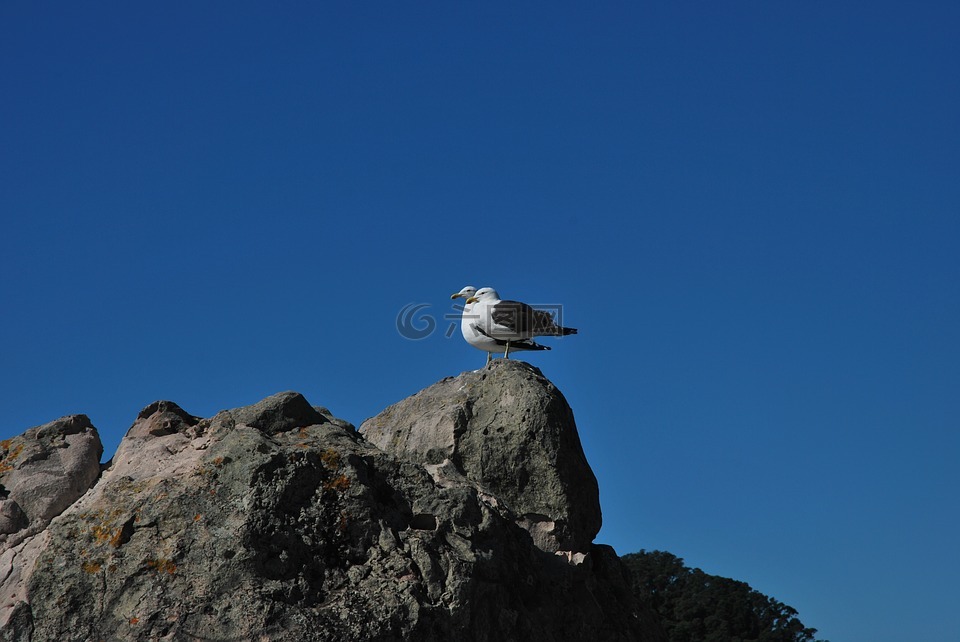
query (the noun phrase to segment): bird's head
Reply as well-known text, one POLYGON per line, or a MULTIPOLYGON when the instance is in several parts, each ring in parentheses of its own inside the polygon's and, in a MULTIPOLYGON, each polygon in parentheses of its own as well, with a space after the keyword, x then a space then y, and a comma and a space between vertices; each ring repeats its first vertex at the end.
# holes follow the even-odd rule
POLYGON ((478 290, 477 290, 475 294, 467 299, 467 303, 475 303, 481 301, 495 301, 500 299, 499 294, 492 288, 488 287, 484 287, 478 290))
POLYGON ((465 286, 458 292, 451 295, 450 299, 463 298, 468 299, 476 294, 477 290, 474 286, 465 286))

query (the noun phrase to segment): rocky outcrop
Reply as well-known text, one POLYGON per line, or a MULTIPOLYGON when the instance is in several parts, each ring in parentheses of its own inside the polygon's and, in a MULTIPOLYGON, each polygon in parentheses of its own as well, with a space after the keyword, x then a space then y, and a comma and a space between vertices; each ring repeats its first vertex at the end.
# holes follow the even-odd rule
POLYGON ((392 406, 362 424, 359 431, 371 443, 402 458, 423 462, 441 484, 443 479, 471 480, 480 492, 496 498, 517 522, 530 531, 539 547, 550 552, 560 551, 587 552, 602 524, 597 481, 584 455, 572 411, 560 391, 533 366, 517 360, 495 360, 486 368, 448 378, 392 406))
POLYGON ((104 451, 98 434, 86 415, 72 415, 26 431, 23 435, 0 442, 0 539, 16 539, 15 535, 23 530, 38 531, 86 492, 100 475, 100 459, 104 451))
POLYGON ((20 436, 0 441, 0 624, 7 623, 1 630, 3 639, 29 640, 32 620, 28 602, 28 584, 34 570, 37 556, 49 540, 45 530, 53 519, 62 513, 88 491, 100 475, 103 450, 99 435, 85 415, 72 415, 28 430, 20 436))
POLYGON ((90 424, 71 417, 66 430, 35 429, 47 455, 23 461, 29 446, 8 448, 2 480, 22 512, 7 515, 8 527, 27 534, 0 542, 0 639, 30 642, 103 639, 372 641, 647 640, 647 624, 637 613, 621 562, 610 548, 589 543, 600 524, 595 481, 583 457, 570 411, 560 394, 536 369, 516 361, 443 381, 364 424, 366 439, 350 425, 295 393, 281 393, 254 405, 201 419, 164 400, 144 408, 98 480, 88 467, 72 465, 83 446, 70 435, 97 436, 90 424), (76 489, 49 504, 33 500, 47 484, 43 475, 29 475, 28 465, 45 461, 61 465, 63 485, 76 489), (461 418, 449 424, 441 407, 461 418), (57 446, 55 434, 62 434, 66 447, 57 446), (388 433, 395 443, 377 445, 388 433))

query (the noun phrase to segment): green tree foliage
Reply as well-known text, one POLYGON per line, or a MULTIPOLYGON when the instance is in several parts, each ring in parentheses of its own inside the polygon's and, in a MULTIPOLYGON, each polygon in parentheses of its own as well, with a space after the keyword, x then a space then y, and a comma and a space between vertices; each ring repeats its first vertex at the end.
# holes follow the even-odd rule
POLYGON ((813 642, 816 629, 806 628, 798 618, 796 610, 754 590, 746 583, 705 573, 699 569, 691 569, 685 566, 682 559, 667 552, 657 551, 642 551, 621 557, 631 572, 631 584, 637 600, 657 613, 670 642, 813 642))

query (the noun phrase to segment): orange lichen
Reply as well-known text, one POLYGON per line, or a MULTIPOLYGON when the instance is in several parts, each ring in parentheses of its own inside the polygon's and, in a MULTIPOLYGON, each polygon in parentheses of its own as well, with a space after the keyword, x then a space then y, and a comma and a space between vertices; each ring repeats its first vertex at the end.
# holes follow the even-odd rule
POLYGON ((139 618, 135 617, 131 617, 129 620, 129 622, 131 625, 135 625, 139 623, 139 618))
POLYGON ((324 482, 323 485, 324 490, 331 490, 341 492, 347 490, 350 486, 350 480, 344 475, 342 474, 324 482))
POLYGON ((2 461, 0 461, 0 474, 10 471, 14 468, 14 462, 24 449, 24 445, 22 442, 17 444, 11 449, 11 440, 9 439, 0 443, 6 454, 2 461))
POLYGON ((102 566, 101 562, 97 561, 84 561, 81 566, 83 571, 89 574, 93 574, 97 573, 101 570, 102 566))
POLYGON ((95 540, 101 544, 107 542, 112 536, 112 530, 109 528, 101 525, 93 526, 91 530, 95 540))
POLYGON ((320 452, 320 456, 321 460, 326 467, 331 470, 339 468, 341 456, 335 449, 328 448, 320 452))
POLYGON ((195 514, 194 519, 195 522, 201 520, 202 518, 202 514, 195 514))
POLYGON ((122 528, 118 528, 110 539, 109 543, 112 547, 117 548, 123 545, 124 541, 122 528))
POLYGON ((119 548, 124 543, 123 538, 123 528, 118 528, 114 529, 103 525, 96 525, 91 530, 96 541, 100 544, 106 543, 115 548, 119 548))
POLYGON ((146 562, 147 566, 159 574, 165 573, 173 575, 176 571, 177 567, 170 559, 148 559, 146 562))

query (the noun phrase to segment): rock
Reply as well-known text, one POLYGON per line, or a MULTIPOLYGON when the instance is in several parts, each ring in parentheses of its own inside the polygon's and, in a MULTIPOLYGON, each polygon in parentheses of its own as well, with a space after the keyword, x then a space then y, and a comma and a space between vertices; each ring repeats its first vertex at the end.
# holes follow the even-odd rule
MULTIPOLYGON (((254 405, 199 420, 171 402, 155 402, 141 412, 97 483, 39 531, 0 553, 0 639, 29 642, 146 639, 357 641, 474 641, 579 640, 648 642, 620 562, 610 547, 592 545, 587 538, 599 528, 599 507, 578 507, 575 502, 596 499, 596 486, 582 457, 571 414, 559 393, 534 368, 510 364, 444 381, 407 402, 468 414, 444 450, 424 455, 446 438, 440 429, 427 436, 409 434, 403 443, 434 442, 427 450, 382 450, 324 408, 314 409, 297 393, 281 393, 254 405), (550 532, 578 545, 558 555, 535 544, 532 524, 544 525, 546 519, 558 525, 550 532), (511 461, 530 475, 523 484, 490 478, 511 461), (593 484, 593 493, 576 493, 574 483, 593 484)), ((393 407, 393 417, 414 417, 403 402, 393 407)))
POLYGON ((252 426, 268 434, 274 434, 310 425, 326 423, 330 420, 313 408, 301 394, 294 392, 284 392, 270 397, 250 407, 236 410, 232 412, 237 423, 252 426))
POLYGON ((135 430, 127 436, 162 436, 182 432, 197 424, 200 419, 187 413, 175 403, 161 400, 148 405, 138 415, 138 420, 146 420, 135 424, 135 430))
POLYGON ((36 528, 41 528, 86 492, 100 476, 100 459, 104 450, 98 434, 86 415, 72 415, 26 431, 23 435, 0 442, 0 483, 7 493, 5 511, 8 518, 8 529, 13 522, 23 524, 23 518, 36 528))
POLYGON ((46 540, 46 528, 50 522, 76 502, 95 484, 101 473, 100 460, 103 450, 99 435, 85 415, 72 415, 28 430, 19 436, 0 442, 0 562, 0 639, 29 641, 32 629, 31 611, 25 599, 26 587, 35 568, 36 559, 46 540))
POLYGON ((11 499, 0 500, 0 535, 5 535, 15 533, 25 528, 29 525, 29 520, 26 516, 17 502, 11 499))
POLYGON ((368 441, 397 456, 436 465, 450 461, 446 474, 456 471, 477 484, 478 488, 502 501, 516 516, 516 521, 531 533, 538 546, 547 551, 587 551, 601 526, 598 483, 583 453, 572 411, 561 393, 537 368, 518 360, 495 360, 486 368, 444 380, 392 406, 362 424, 359 430, 368 441))

